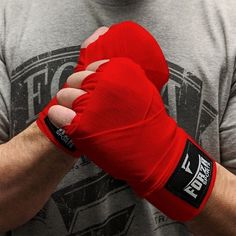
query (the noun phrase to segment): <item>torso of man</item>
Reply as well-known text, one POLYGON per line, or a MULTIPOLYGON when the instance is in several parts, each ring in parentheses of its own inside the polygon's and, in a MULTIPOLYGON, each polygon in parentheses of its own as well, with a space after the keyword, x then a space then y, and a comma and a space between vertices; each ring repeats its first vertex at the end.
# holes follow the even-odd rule
MULTIPOLYGON (((236 85, 234 75, 236 48, 236 16, 233 12, 236 6, 236 2, 232 0, 226 2, 220 1, 193 1, 119 0, 65 0, 59 1, 33 0, 29 1, 3 0, 0 4, 0 108, 0 138, 3 143, 24 129, 37 118, 38 114, 62 86, 68 76, 72 74, 78 58, 81 43, 99 27, 103 25, 109 26, 114 23, 126 20, 132 20, 144 26, 157 40, 162 48, 168 64, 170 72, 169 82, 162 92, 163 98, 169 114, 214 158, 228 168, 236 169, 236 147, 235 143, 236 111, 236 85)), ((88 157, 82 156, 59 184, 49 200, 33 219, 24 225, 9 233, 14 236, 53 236, 76 235, 86 236, 99 235, 111 236, 120 235, 138 236, 191 235, 183 224, 170 219, 147 202, 136 196, 127 184, 111 177, 91 162, 88 157)))

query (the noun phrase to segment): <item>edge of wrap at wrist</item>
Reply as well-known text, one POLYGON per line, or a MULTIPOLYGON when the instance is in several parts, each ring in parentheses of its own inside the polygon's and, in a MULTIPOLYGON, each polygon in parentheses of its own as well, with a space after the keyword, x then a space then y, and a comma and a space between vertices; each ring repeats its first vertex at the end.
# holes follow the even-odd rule
POLYGON ((43 111, 41 111, 37 120, 36 119, 36 123, 40 130, 46 137, 50 141, 58 148, 70 155, 71 155, 78 158, 81 154, 76 148, 71 138, 68 136, 63 128, 57 128, 49 119, 47 115, 48 115, 48 110, 49 110, 51 106, 59 104, 58 103, 56 97, 54 97, 46 107, 43 111))
MULTIPOLYGON (((183 221, 189 221, 195 218, 204 208, 212 192, 216 177, 216 163, 192 138, 187 135, 185 142, 184 149, 178 162, 171 174, 168 180, 162 188, 156 189, 145 197, 148 201, 173 220, 183 221)), ((182 132, 186 133, 181 128, 177 128, 182 132)))

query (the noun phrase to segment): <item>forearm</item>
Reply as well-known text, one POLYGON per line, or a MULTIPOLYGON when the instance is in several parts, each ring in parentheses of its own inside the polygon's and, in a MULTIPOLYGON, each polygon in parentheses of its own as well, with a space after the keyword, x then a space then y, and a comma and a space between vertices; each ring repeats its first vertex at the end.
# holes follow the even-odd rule
POLYGON ((18 226, 24 223, 34 216, 38 212, 48 199, 63 176, 68 172, 75 162, 75 159, 66 155, 57 149, 41 132, 35 123, 7 143, 0 146, 0 157, 1 155, 0 169, 0 231, 5 231, 18 226))
POLYGON ((216 181, 211 195, 204 209, 199 216, 192 221, 187 223, 186 224, 193 233, 197 235, 215 235, 213 236, 220 235, 231 236, 236 234, 236 177, 231 173, 221 166, 217 164, 217 170, 216 181))

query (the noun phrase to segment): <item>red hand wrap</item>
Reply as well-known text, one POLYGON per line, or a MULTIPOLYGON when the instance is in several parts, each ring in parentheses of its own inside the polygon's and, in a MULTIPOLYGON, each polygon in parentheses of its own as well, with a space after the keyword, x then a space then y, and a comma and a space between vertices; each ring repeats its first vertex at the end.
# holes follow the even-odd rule
POLYGON ((98 68, 97 72, 87 77, 82 84, 82 89, 88 92, 74 101, 73 109, 77 114, 72 123, 64 128, 77 147, 93 161, 113 176, 126 181, 140 196, 144 197, 173 219, 184 221, 192 219, 202 210, 212 190, 215 178, 216 169, 215 164, 176 123, 166 112, 161 98, 154 86, 147 78, 144 71, 137 64, 126 58, 114 58, 98 68))

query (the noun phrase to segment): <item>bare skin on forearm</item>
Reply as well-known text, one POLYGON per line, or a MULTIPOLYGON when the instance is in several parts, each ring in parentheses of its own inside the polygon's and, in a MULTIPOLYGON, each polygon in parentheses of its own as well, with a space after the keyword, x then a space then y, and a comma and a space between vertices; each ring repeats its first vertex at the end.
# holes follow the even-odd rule
POLYGON ((0 146, 1 159, 0 172, 0 231, 3 232, 21 225, 30 219, 41 209, 55 189, 57 185, 63 177, 72 167, 76 160, 73 158, 56 149, 56 147, 41 132, 34 122, 31 126, 8 142, 0 146))
POLYGON ((217 163, 217 172, 216 181, 211 195, 205 207, 198 217, 191 221, 186 224, 194 234, 198 235, 219 236, 217 235, 231 236, 236 235, 236 179, 235 175, 230 172, 223 167, 217 163))
MULTIPOLYGON (((57 149, 39 129, 35 122, 31 126, 5 144, 0 145, 1 164, 0 165, 0 232, 11 230, 25 223, 29 220, 41 209, 55 189, 58 184, 64 176, 73 166, 77 160, 74 158, 57 149)), ((106 32, 108 28, 103 26, 97 33, 87 39, 81 46, 84 47, 96 40, 98 36, 106 32)), ((64 112, 64 108, 61 115, 62 124, 73 118, 74 114, 69 109, 64 112)))

